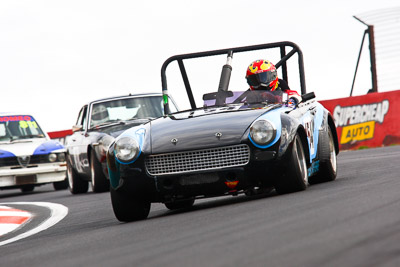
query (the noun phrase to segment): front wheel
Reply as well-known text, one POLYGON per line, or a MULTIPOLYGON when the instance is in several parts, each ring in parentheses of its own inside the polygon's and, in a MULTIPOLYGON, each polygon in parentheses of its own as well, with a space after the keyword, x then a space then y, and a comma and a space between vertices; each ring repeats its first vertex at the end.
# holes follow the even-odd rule
POLYGON ((278 194, 292 193, 293 192, 302 191, 306 189, 308 184, 308 172, 307 168, 305 155, 302 143, 300 137, 297 133, 292 144, 292 148, 288 151, 289 155, 287 162, 287 170, 285 170, 282 176, 277 178, 274 185, 276 190, 278 194))
POLYGON ((146 219, 149 214, 151 205, 150 201, 145 200, 141 199, 137 199, 128 192, 120 190, 116 190, 110 186, 110 192, 113 210, 115 215, 118 220, 124 222, 128 222, 146 219))
POLYGON ((67 167, 68 185, 69 189, 72 194, 76 194, 85 193, 88 191, 88 182, 85 180, 81 179, 81 178, 78 174, 73 168, 70 163, 67 163, 67 167))
POLYGON ((320 160, 319 167, 319 172, 314 176, 309 179, 310 184, 314 184, 332 181, 336 179, 337 173, 337 155, 335 147, 334 139, 331 128, 328 125, 328 131, 320 134, 320 138, 318 148, 319 146, 319 156, 320 160))
POLYGON ((101 164, 97 159, 94 150, 92 150, 91 153, 90 164, 91 174, 91 178, 92 188, 93 192, 104 192, 109 191, 109 182, 103 172, 101 164))
POLYGON ((53 182, 53 186, 56 191, 61 190, 67 189, 68 187, 68 179, 66 178, 65 180, 57 182, 53 182))

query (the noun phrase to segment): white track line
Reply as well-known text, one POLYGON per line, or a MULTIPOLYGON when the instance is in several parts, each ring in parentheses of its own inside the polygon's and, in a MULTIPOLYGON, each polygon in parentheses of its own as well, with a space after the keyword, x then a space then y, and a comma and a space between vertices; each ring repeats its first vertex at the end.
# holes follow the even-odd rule
POLYGON ((45 207, 51 210, 51 216, 36 227, 30 230, 19 235, 4 241, 0 242, 0 246, 14 242, 32 235, 47 229, 54 225, 63 219, 68 213, 68 208, 60 204, 44 202, 15 202, 11 203, 0 203, 0 205, 11 205, 15 204, 22 205, 34 205, 38 206, 45 207))

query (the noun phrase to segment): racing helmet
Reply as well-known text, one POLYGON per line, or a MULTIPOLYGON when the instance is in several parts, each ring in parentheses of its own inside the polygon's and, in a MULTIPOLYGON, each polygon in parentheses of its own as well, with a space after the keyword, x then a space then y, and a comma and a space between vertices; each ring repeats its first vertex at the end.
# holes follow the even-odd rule
POLYGON ((109 120, 109 114, 107 109, 106 106, 105 106, 101 104, 93 105, 93 108, 91 116, 91 125, 93 126, 98 125, 109 120))
POLYGON ((278 87, 278 80, 277 71, 275 65, 270 62, 271 61, 260 59, 262 60, 257 60, 253 62, 248 66, 246 74, 246 80, 249 85, 251 90, 260 89, 264 89, 268 90, 273 91, 278 87))

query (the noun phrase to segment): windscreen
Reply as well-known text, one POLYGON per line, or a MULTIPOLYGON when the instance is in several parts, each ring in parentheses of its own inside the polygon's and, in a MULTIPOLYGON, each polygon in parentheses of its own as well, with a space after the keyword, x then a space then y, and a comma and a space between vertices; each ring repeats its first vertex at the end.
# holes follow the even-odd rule
POLYGON ((283 92, 279 90, 280 91, 256 90, 248 90, 246 91, 235 91, 219 92, 207 94, 203 95, 204 105, 209 106, 231 104, 262 104, 260 103, 267 104, 281 104, 283 101, 283 92))
POLYGON ((34 118, 28 115, 20 115, 16 116, 0 116, 0 141, 11 141, 20 139, 37 138, 41 138, 45 137, 45 135, 38 125, 34 118))
MULTIPOLYGON (((90 126, 91 128, 96 126, 119 121, 123 121, 137 119, 148 119, 155 118, 159 117, 163 115, 163 107, 162 96, 149 96, 145 97, 125 98, 102 102, 96 103, 92 105, 91 117, 90 126)), ((173 104, 172 100, 170 107, 176 113, 176 108, 173 104)))

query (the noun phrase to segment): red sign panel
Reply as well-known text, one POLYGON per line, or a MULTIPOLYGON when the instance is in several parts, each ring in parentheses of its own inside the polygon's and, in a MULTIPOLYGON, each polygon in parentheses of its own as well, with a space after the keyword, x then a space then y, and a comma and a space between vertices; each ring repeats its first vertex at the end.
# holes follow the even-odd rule
POLYGON ((336 124, 340 149, 346 150, 353 149, 357 149, 361 147, 376 147, 385 146, 393 144, 400 144, 400 106, 398 102, 400 101, 400 90, 396 91, 379 93, 371 93, 367 95, 321 101, 319 102, 326 107, 332 114, 336 124))
POLYGON ((69 135, 72 135, 72 130, 64 130, 60 131, 48 132, 48 134, 51 139, 64 138, 69 135))

